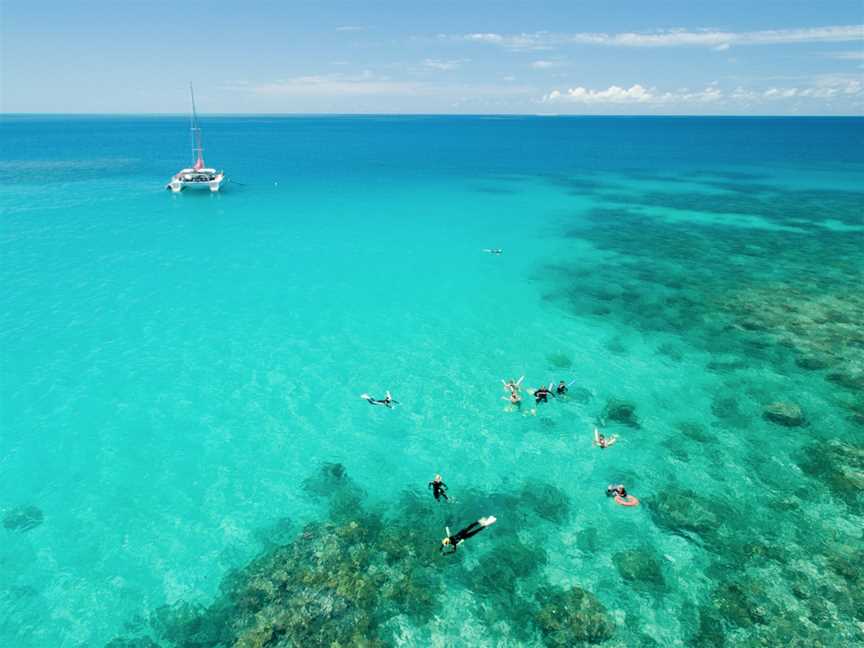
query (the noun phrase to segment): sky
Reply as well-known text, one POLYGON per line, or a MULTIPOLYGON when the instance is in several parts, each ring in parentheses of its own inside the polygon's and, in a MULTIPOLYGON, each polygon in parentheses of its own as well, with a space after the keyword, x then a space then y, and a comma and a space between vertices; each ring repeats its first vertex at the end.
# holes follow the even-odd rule
POLYGON ((193 81, 200 113, 703 114, 758 115, 864 115, 864 0, 590 0, 483 2, 355 0, 351 2, 180 0, 174 1, 0 0, 0 113, 185 113, 189 109, 188 84, 193 81))

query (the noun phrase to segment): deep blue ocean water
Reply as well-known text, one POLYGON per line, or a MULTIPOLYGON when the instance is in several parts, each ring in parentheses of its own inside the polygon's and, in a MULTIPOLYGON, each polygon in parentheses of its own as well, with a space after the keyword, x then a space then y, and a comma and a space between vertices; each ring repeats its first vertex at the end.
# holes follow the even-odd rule
POLYGON ((221 195, 165 192, 168 178, 189 161, 188 121, 182 117, 4 117, 0 122, 0 535, 0 646, 225 646, 356 645, 358 635, 403 646, 501 645, 708 646, 847 646, 863 641, 864 608, 864 118, 203 117, 205 159, 231 178, 221 195), (567 398, 508 412, 500 379, 525 375, 525 388, 562 379, 572 384, 567 398), (443 532, 490 513, 500 520, 448 558, 436 554, 443 532), (577 591, 583 608, 556 613, 550 622, 549 593, 577 591), (642 504, 624 509, 604 495, 608 483, 624 483, 642 504), (425 485, 441 472, 455 502, 436 505, 425 485), (358 395, 389 390, 400 403, 394 410, 368 406, 358 395), (591 446, 594 425, 619 441, 604 451, 591 446))

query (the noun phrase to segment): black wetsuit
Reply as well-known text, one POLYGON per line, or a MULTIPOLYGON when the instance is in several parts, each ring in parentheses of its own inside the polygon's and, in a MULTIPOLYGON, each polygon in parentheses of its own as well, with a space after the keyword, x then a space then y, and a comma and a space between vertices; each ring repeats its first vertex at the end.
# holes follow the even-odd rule
POLYGON ((447 486, 443 481, 429 481, 427 488, 432 488, 434 496, 437 502, 442 496, 446 500, 450 501, 446 494, 447 486))
POLYGON ((535 391, 535 403, 539 404, 540 403, 548 403, 548 396, 550 392, 547 388, 541 387, 535 391))
POLYGON ((375 399, 371 397, 366 397, 368 402, 373 405, 383 405, 389 408, 392 408, 392 403, 396 402, 392 398, 390 399, 384 398, 386 399, 375 399))
POLYGON ((449 536, 450 543, 447 545, 442 544, 439 550, 443 553, 455 553, 457 549, 457 545, 464 540, 473 536, 486 528, 477 521, 475 521, 465 528, 456 533, 455 535, 449 536), (444 552, 445 546, 453 547, 451 551, 444 552))
POLYGON ((558 395, 565 395, 568 389, 566 385, 562 383, 557 386, 556 391, 558 395))

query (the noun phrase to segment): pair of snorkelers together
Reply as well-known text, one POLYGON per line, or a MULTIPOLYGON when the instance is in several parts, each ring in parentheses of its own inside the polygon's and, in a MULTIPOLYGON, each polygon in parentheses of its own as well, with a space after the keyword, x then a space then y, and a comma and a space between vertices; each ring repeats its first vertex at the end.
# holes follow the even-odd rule
MULTIPOLYGON (((441 545, 439 549, 440 553, 450 554, 455 553, 459 544, 465 540, 475 535, 496 521, 494 515, 481 518, 454 534, 450 533, 449 528, 446 528, 446 537, 441 541, 441 545)), ((432 489, 433 495, 436 501, 439 501, 442 496, 445 501, 451 502, 450 498, 446 495, 447 486, 444 482, 440 474, 436 474, 433 480, 427 483, 427 489, 432 489)))
POLYGON ((508 392, 507 396, 501 398, 509 401, 510 405, 516 408, 521 408, 522 399, 520 394, 521 384, 524 379, 524 375, 517 380, 513 379, 506 381, 502 380, 502 384, 504 385, 504 389, 508 392))

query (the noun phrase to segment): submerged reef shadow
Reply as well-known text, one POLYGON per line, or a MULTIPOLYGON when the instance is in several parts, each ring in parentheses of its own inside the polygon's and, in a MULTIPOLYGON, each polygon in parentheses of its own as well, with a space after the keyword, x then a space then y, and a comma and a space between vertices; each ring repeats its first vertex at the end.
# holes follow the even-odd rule
POLYGON ((41 525, 44 520, 44 514, 38 507, 31 505, 22 505, 11 509, 5 512, 3 516, 3 524, 4 528, 10 531, 17 531, 23 533, 31 530, 41 525))
POLYGON ((268 545, 255 560, 223 577, 216 599, 208 606, 182 601, 155 609, 145 628, 112 641, 112 648, 127 646, 223 647, 251 648, 293 646, 390 646, 408 625, 418 630, 442 614, 455 586, 470 592, 477 604, 471 613, 491 627, 505 627, 507 635, 523 642, 539 641, 549 646, 582 645, 602 642, 615 633, 615 623, 595 595, 576 586, 566 591, 552 586, 542 575, 548 558, 542 548, 523 544, 519 533, 566 521, 571 513, 570 501, 560 489, 544 482, 530 480, 515 490, 487 491, 474 488, 459 493, 459 509, 435 501, 427 492, 404 491, 392 505, 380 510, 368 509, 342 464, 326 463, 304 483, 304 490, 326 499, 327 516, 309 523, 281 544, 268 545), (464 549, 446 557, 438 551, 444 525, 454 531, 481 515, 498 515, 498 523, 469 542, 470 560, 464 549))

